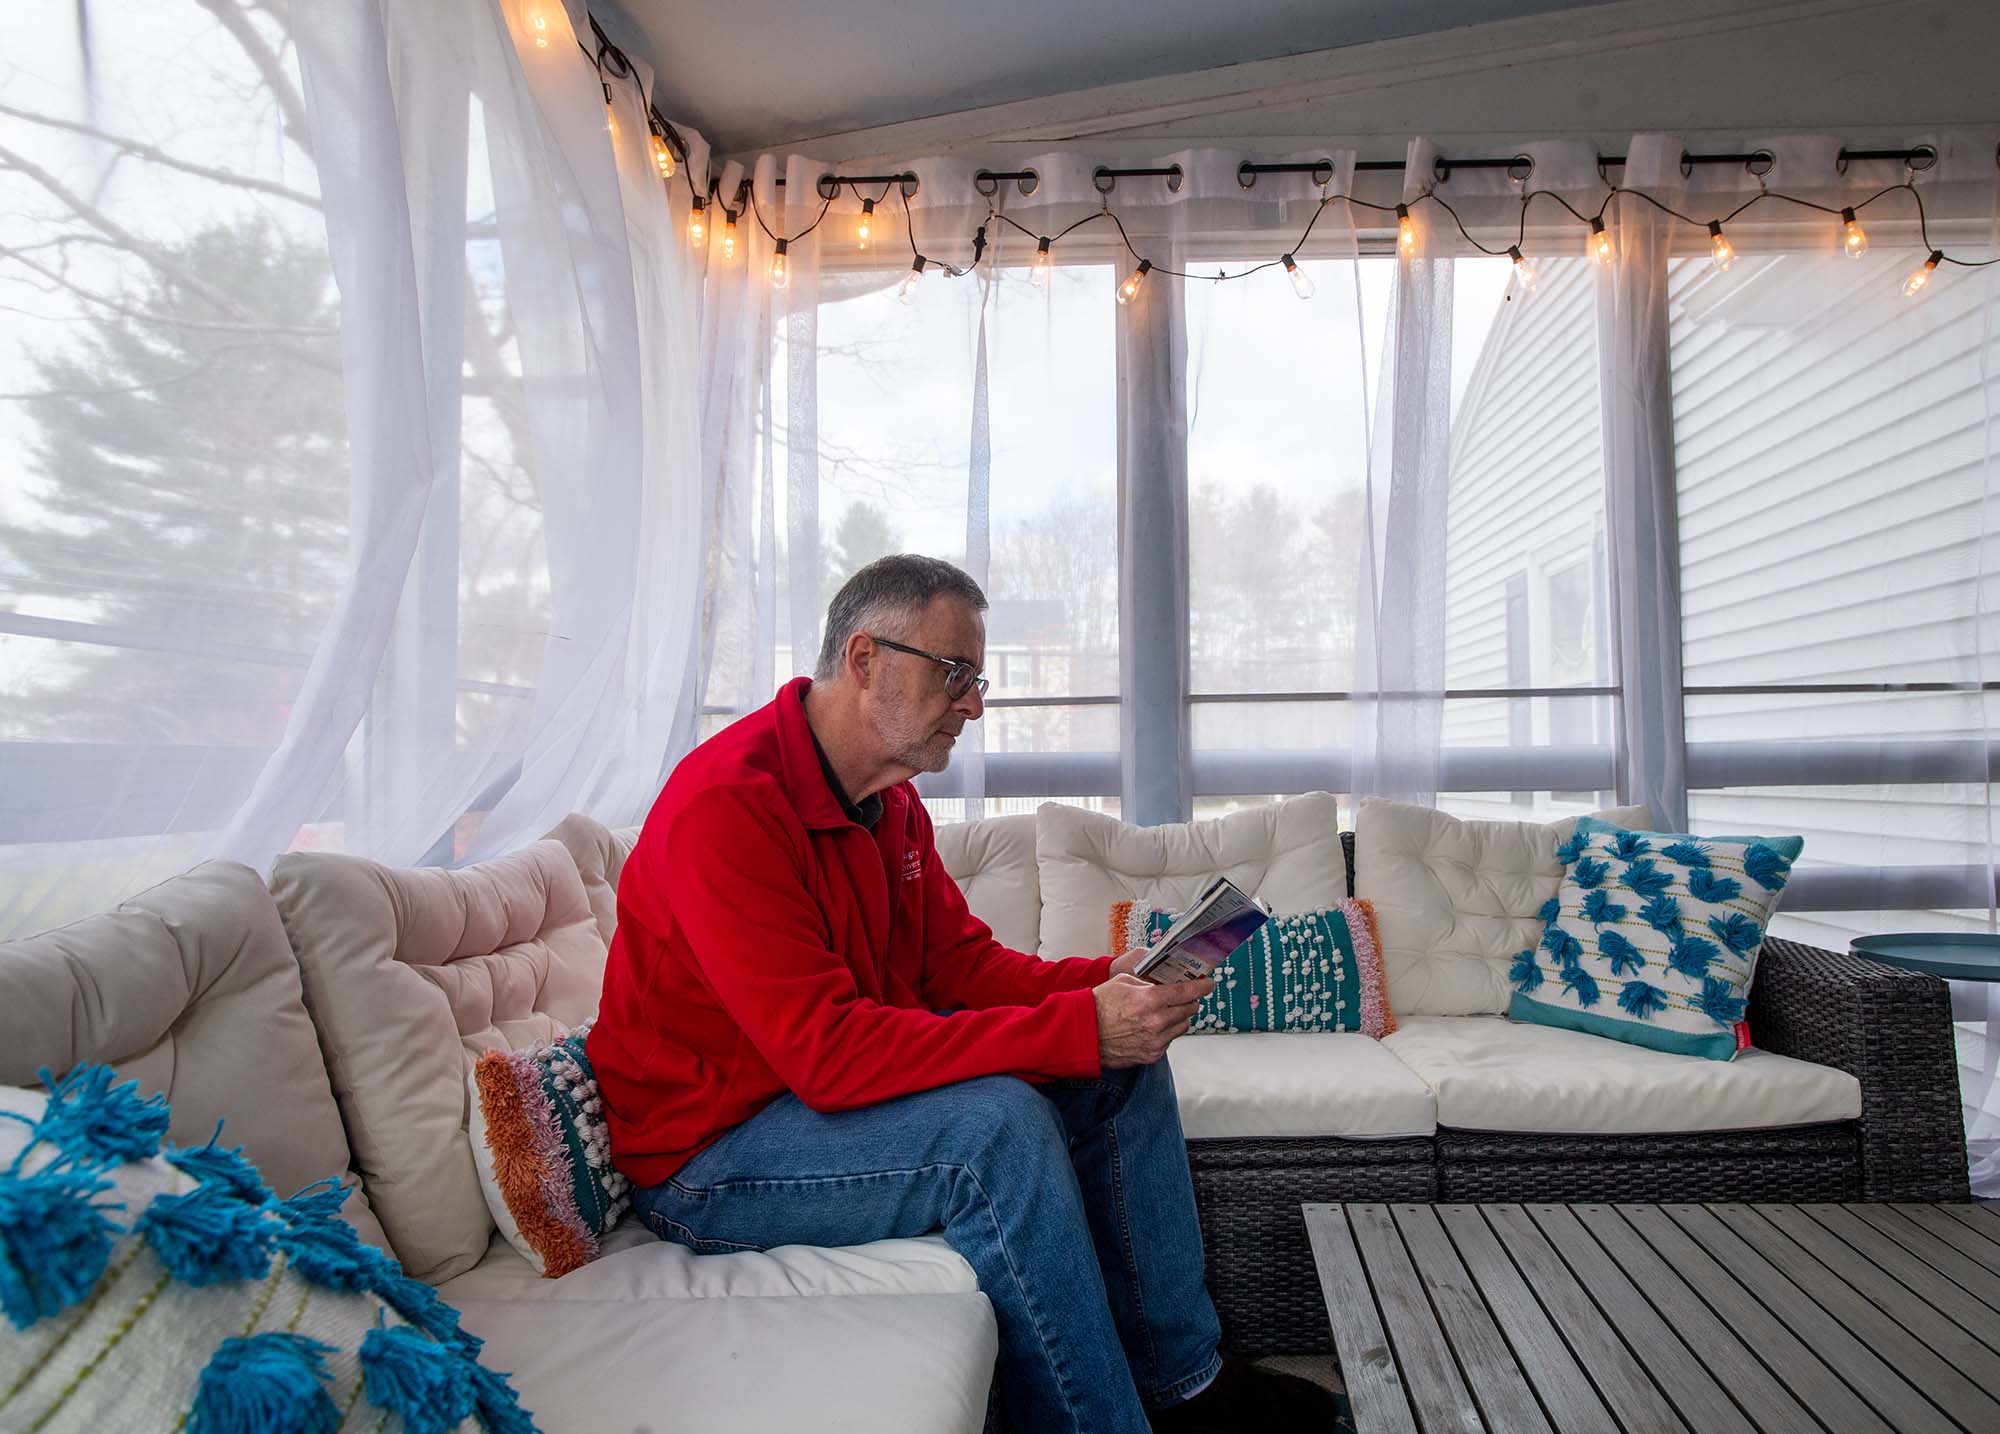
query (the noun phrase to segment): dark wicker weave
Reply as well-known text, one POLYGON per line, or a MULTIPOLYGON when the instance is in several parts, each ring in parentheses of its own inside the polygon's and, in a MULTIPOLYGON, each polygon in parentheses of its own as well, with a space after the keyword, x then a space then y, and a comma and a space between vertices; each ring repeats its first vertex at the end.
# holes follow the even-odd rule
MULTIPOLYGON (((1190 1140, 1188 1146, 1207 1253, 1208 1276, 1229 1348, 1243 1354, 1320 1352, 1329 1348, 1327 1325, 1299 1207, 1305 1202, 1424 1201, 1950 1201, 1969 1197, 1949 995, 1942 981, 1774 938, 1762 946, 1749 1012, 1753 1042, 1760 1048, 1849 1071, 1863 1086, 1861 1120, 1773 1130, 1626 1136, 1516 1134, 1440 1129, 1434 1139, 1372 1142, 1329 1139, 1190 1140)), ((1355 890, 1353 833, 1343 832, 1350 892, 1355 890)))

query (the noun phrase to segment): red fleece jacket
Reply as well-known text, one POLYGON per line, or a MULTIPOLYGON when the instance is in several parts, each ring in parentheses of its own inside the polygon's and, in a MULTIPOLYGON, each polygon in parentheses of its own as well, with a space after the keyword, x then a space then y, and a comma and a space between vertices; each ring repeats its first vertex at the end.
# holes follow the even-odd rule
POLYGON ((873 832, 847 819, 819 764, 802 701, 811 681, 801 677, 782 687, 774 701, 705 742, 679 764, 654 807, 623 870, 599 1016, 586 1042, 609 1122, 614 1164, 640 1186, 659 1183, 709 1143, 789 1089, 815 1111, 839 1111, 983 1075, 1012 1074, 1032 1080, 1093 1076, 1100 1071, 1093 987, 1107 979, 1110 957, 1048 961, 1008 950, 973 916, 937 856, 929 816, 907 782, 883 791, 884 811, 873 832))

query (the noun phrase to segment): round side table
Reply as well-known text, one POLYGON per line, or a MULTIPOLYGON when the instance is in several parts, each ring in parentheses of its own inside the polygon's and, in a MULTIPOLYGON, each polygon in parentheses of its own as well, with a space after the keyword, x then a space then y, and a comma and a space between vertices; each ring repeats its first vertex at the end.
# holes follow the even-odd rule
MULTIPOLYGON (((2000 982, 2000 935, 1981 933, 1932 933, 1892 933, 1855 938, 1851 943, 1851 953, 1866 959, 1961 982, 2000 982)), ((1975 1199, 2000 1199, 2000 1139, 1974 1139, 1968 1136, 1970 1189, 1975 1199)), ((1980 1092, 1990 1092, 2000 1071, 2000 1019, 1996 1019, 1991 995, 1978 1019, 1984 1024, 1984 1059, 1977 1079, 1980 1092)))

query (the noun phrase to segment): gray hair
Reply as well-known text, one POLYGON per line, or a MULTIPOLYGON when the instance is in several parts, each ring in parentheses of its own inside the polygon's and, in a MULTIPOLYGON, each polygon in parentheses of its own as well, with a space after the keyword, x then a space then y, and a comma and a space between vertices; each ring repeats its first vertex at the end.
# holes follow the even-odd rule
POLYGON ((981 613, 989 606, 985 595, 975 580, 957 566, 936 558, 913 554, 891 554, 865 565, 844 583, 829 606, 815 680, 829 682, 839 676, 846 646, 853 634, 872 629, 887 629, 887 634, 898 639, 939 594, 959 598, 981 613))

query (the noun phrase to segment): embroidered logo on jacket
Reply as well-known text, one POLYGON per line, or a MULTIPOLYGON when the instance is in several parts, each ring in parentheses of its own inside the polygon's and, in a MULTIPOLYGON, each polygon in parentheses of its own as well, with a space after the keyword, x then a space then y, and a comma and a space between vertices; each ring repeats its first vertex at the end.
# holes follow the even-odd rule
POLYGON ((923 858, 921 851, 914 849, 905 851, 903 858, 901 879, 905 882, 919 880, 922 874, 923 858))

